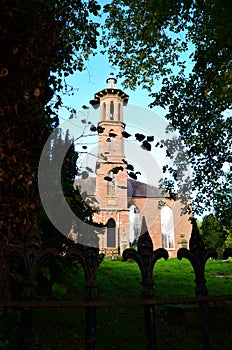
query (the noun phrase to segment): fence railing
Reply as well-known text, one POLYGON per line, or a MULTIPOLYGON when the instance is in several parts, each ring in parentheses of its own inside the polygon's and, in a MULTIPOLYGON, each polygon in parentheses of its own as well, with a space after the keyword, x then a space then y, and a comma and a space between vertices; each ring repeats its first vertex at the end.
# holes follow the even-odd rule
MULTIPOLYGON (((42 249, 40 240, 36 232, 32 232, 26 243, 25 248, 12 248, 9 252, 9 258, 17 256, 21 258, 24 264, 25 272, 25 278, 22 301, 18 301, 0 302, 0 308, 7 308, 11 307, 20 309, 22 314, 21 321, 21 337, 19 340, 19 349, 24 350, 31 350, 32 314, 34 308, 54 308, 85 307, 85 350, 93 350, 97 348, 96 340, 97 324, 97 308, 104 306, 121 306, 142 305, 144 312, 144 328, 146 343, 144 346, 147 350, 154 350, 158 349, 156 334, 157 324, 156 310, 155 305, 172 304, 198 304, 202 337, 203 350, 211 350, 210 320, 209 317, 209 303, 224 300, 232 300, 232 295, 222 296, 208 296, 205 275, 205 265, 209 258, 217 259, 217 253, 212 249, 205 249, 203 242, 195 221, 193 219, 192 224, 192 232, 189 244, 189 249, 185 248, 180 248, 177 255, 178 259, 187 258, 191 264, 193 268, 195 276, 195 297, 183 298, 159 299, 154 299, 154 281, 153 272, 156 262, 161 258, 168 259, 168 253, 164 248, 159 248, 153 251, 153 244, 148 232, 139 237, 137 250, 130 248, 125 250, 122 255, 124 260, 133 259, 138 264, 142 278, 142 300, 134 300, 102 301, 97 300, 97 284, 96 280, 98 269, 104 258, 104 254, 99 254, 99 249, 85 246, 76 246, 68 250, 67 255, 68 259, 78 261, 81 265, 83 269, 85 277, 85 294, 84 301, 42 301, 36 300, 37 280, 37 274, 44 261, 57 254, 55 249, 42 249)), ((227 248, 224 252, 224 258, 226 259, 232 255, 232 248, 227 248)))

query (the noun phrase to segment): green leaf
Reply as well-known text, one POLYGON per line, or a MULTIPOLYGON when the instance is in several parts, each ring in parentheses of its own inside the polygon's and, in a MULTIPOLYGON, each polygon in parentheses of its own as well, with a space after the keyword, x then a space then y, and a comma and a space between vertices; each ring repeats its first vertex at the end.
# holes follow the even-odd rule
POLYGON ((49 268, 47 267, 42 267, 41 269, 41 273, 43 277, 44 277, 48 280, 50 281, 51 279, 51 273, 49 268))
POLYGON ((52 292, 53 296, 57 299, 62 299, 65 294, 66 294, 67 290, 64 284, 59 283, 55 282, 52 287, 52 292))

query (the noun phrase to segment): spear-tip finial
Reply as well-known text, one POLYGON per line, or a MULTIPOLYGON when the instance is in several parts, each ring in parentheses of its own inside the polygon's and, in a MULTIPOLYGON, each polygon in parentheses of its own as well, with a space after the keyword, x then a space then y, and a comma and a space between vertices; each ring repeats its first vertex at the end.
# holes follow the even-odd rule
POLYGON ((116 78, 114 78, 114 73, 112 72, 111 71, 110 76, 106 81, 108 84, 108 88, 115 88, 115 85, 117 82, 116 78))

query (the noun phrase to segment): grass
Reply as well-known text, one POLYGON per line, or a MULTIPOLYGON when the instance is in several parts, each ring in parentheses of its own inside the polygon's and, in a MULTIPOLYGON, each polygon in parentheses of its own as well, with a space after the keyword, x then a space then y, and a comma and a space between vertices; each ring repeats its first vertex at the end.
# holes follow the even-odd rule
MULTIPOLYGON (((134 262, 128 262, 105 259, 100 266, 97 276, 99 300, 106 300, 131 299, 140 299, 142 290, 141 283, 141 275, 138 265, 134 262)), ((194 281, 195 277, 193 269, 189 262, 185 258, 181 261, 174 259, 165 260, 161 259, 156 264, 154 270, 155 298, 164 298, 187 297, 195 296, 195 285, 194 281)), ((209 260, 206 265, 205 274, 207 281, 207 286, 209 295, 228 295, 232 293, 232 262, 226 263, 219 261, 209 260)), ((80 300, 83 298, 84 284, 84 275, 81 266, 65 272, 64 277, 68 291, 66 295, 66 299, 76 299, 80 300)))
MULTIPOLYGON (((84 349, 84 308, 68 308, 64 309, 35 310, 33 328, 34 332, 33 349, 57 350, 62 349, 71 350, 84 349)), ((113 306, 111 307, 98 307, 97 312, 97 350, 131 349, 142 350, 146 348, 145 343, 143 315, 143 306, 113 306)), ((181 350, 198 350, 202 349, 199 324, 196 312, 192 310, 178 318, 176 314, 170 311, 167 306, 158 306, 156 310, 157 333, 160 350, 170 350, 174 348, 181 350)), ((141 299, 141 278, 139 268, 135 262, 114 261, 105 259, 100 266, 97 277, 99 297, 100 300, 141 299)), ((155 298, 163 298, 186 297, 195 295, 194 273, 190 263, 186 260, 169 259, 168 261, 161 260, 156 263, 154 271, 155 293, 155 298)), ((210 295, 229 295, 232 291, 232 263, 226 263, 211 260, 207 262, 205 275, 210 295)), ((82 299, 84 287, 84 275, 80 266, 70 268, 66 267, 62 277, 67 289, 65 299, 82 299)), ((213 350, 232 348, 232 341, 229 328, 220 321, 221 328, 214 325, 213 334, 213 350)), ((213 313, 221 308, 222 314, 221 319, 230 314, 231 307, 229 303, 220 303, 213 309, 213 313)), ((231 317, 227 320, 231 325, 231 317)))
MULTIPOLYGON (((141 275, 137 264, 133 262, 113 261, 105 259, 101 265, 97 277, 100 300, 125 299, 137 299, 141 298, 141 294, 142 288, 140 283, 141 281, 141 275)), ((170 259, 166 261, 162 259, 156 263, 154 270, 155 296, 157 298, 165 298, 186 297, 195 296, 195 285, 194 281, 195 277, 193 269, 189 262, 184 259, 180 261, 176 259, 170 259)), ((209 260, 206 265, 206 271, 205 276, 207 280, 207 284, 209 295, 226 295, 232 293, 232 263, 225 263, 218 261, 209 260), (218 275, 223 276, 223 278, 218 276, 218 275)))

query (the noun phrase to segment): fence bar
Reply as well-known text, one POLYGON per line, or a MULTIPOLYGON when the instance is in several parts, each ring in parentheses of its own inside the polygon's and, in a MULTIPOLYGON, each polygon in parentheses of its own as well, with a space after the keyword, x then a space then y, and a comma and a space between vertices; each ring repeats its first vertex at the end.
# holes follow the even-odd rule
POLYGON ((21 331, 19 345, 19 350, 30 350, 31 346, 31 341, 32 325, 32 321, 33 309, 31 308, 23 308, 21 318, 21 331))
MULTIPOLYGON (((99 266, 103 260, 105 254, 99 254, 99 249, 91 247, 83 246, 77 246, 68 250, 67 255, 70 259, 79 261, 84 271, 85 277, 85 300, 92 302, 96 301, 97 297, 97 288, 96 277, 99 266)), ((87 305, 85 308, 85 350, 95 350, 96 346, 96 305, 87 305)))
POLYGON ((96 307, 94 306, 87 307, 89 306, 85 307, 85 323, 86 321, 85 328, 85 349, 88 350, 94 350, 96 347, 96 307))
MULTIPOLYGON (((23 264, 25 271, 25 276, 22 292, 22 299, 33 303, 36 298, 37 292, 37 276, 40 268, 46 260, 47 261, 56 255, 57 255, 57 251, 55 249, 51 248, 42 249, 42 244, 40 234, 38 230, 34 228, 27 234, 24 246, 20 247, 14 246, 8 251, 8 255, 9 259, 15 259, 19 260, 23 264)), ((32 329, 32 320, 33 308, 32 306, 29 308, 24 307, 22 311, 21 322, 21 334, 19 346, 20 350, 30 350, 30 341, 32 329)))
POLYGON ((155 264, 157 260, 161 258, 168 259, 168 254, 166 250, 162 248, 153 251, 153 244, 150 236, 147 230, 145 220, 143 217, 142 230, 141 235, 138 240, 138 252, 131 248, 127 249, 123 252, 123 259, 127 260, 131 258, 136 261, 140 269, 142 277, 142 295, 143 299, 148 301, 148 305, 144 305, 144 328, 146 339, 146 344, 147 350, 156 350, 157 348, 156 334, 155 319, 155 309, 154 305, 150 302, 154 296, 154 290, 153 269, 155 264))
POLYGON ((209 310, 208 303, 203 302, 202 304, 200 301, 199 306, 199 311, 201 328, 203 336, 203 349, 206 350, 210 350, 211 348, 211 339, 210 335, 209 318, 209 310))
MULTIPOLYGON (((208 259, 211 258, 216 259, 217 255, 216 251, 212 249, 208 249, 206 250, 195 219, 192 219, 192 231, 189 244, 189 250, 185 248, 179 248, 177 255, 178 259, 185 258, 189 260, 194 270, 195 276, 196 292, 196 296, 203 297, 207 297, 208 293, 206 285, 206 280, 204 276, 205 272, 205 266, 208 259)), ((204 350, 211 350, 210 328, 209 323, 209 311, 208 302, 200 300, 198 304, 199 306, 199 311, 200 321, 203 339, 203 346, 204 350)))
POLYGON ((150 304, 155 305, 161 305, 176 304, 174 305, 183 304, 193 304, 198 303, 204 301, 213 303, 223 301, 232 301, 232 295, 224 295, 222 296, 217 296, 195 297, 172 298, 158 299, 152 299, 148 300, 142 299, 126 299, 122 300, 90 301, 81 301, 75 300, 59 301, 55 300, 43 301, 12 301, 6 302, 0 301, 0 308, 30 308, 28 307, 37 308, 56 308, 77 307, 94 306, 99 307, 110 306, 108 307, 116 306, 139 305, 146 305, 150 304))
POLYGON ((147 350, 155 350, 157 349, 157 345, 155 329, 156 329, 155 324, 155 309, 154 305, 150 304, 151 305, 147 304, 149 305, 144 305, 144 317, 145 323, 144 321, 146 340, 146 344, 147 350))

